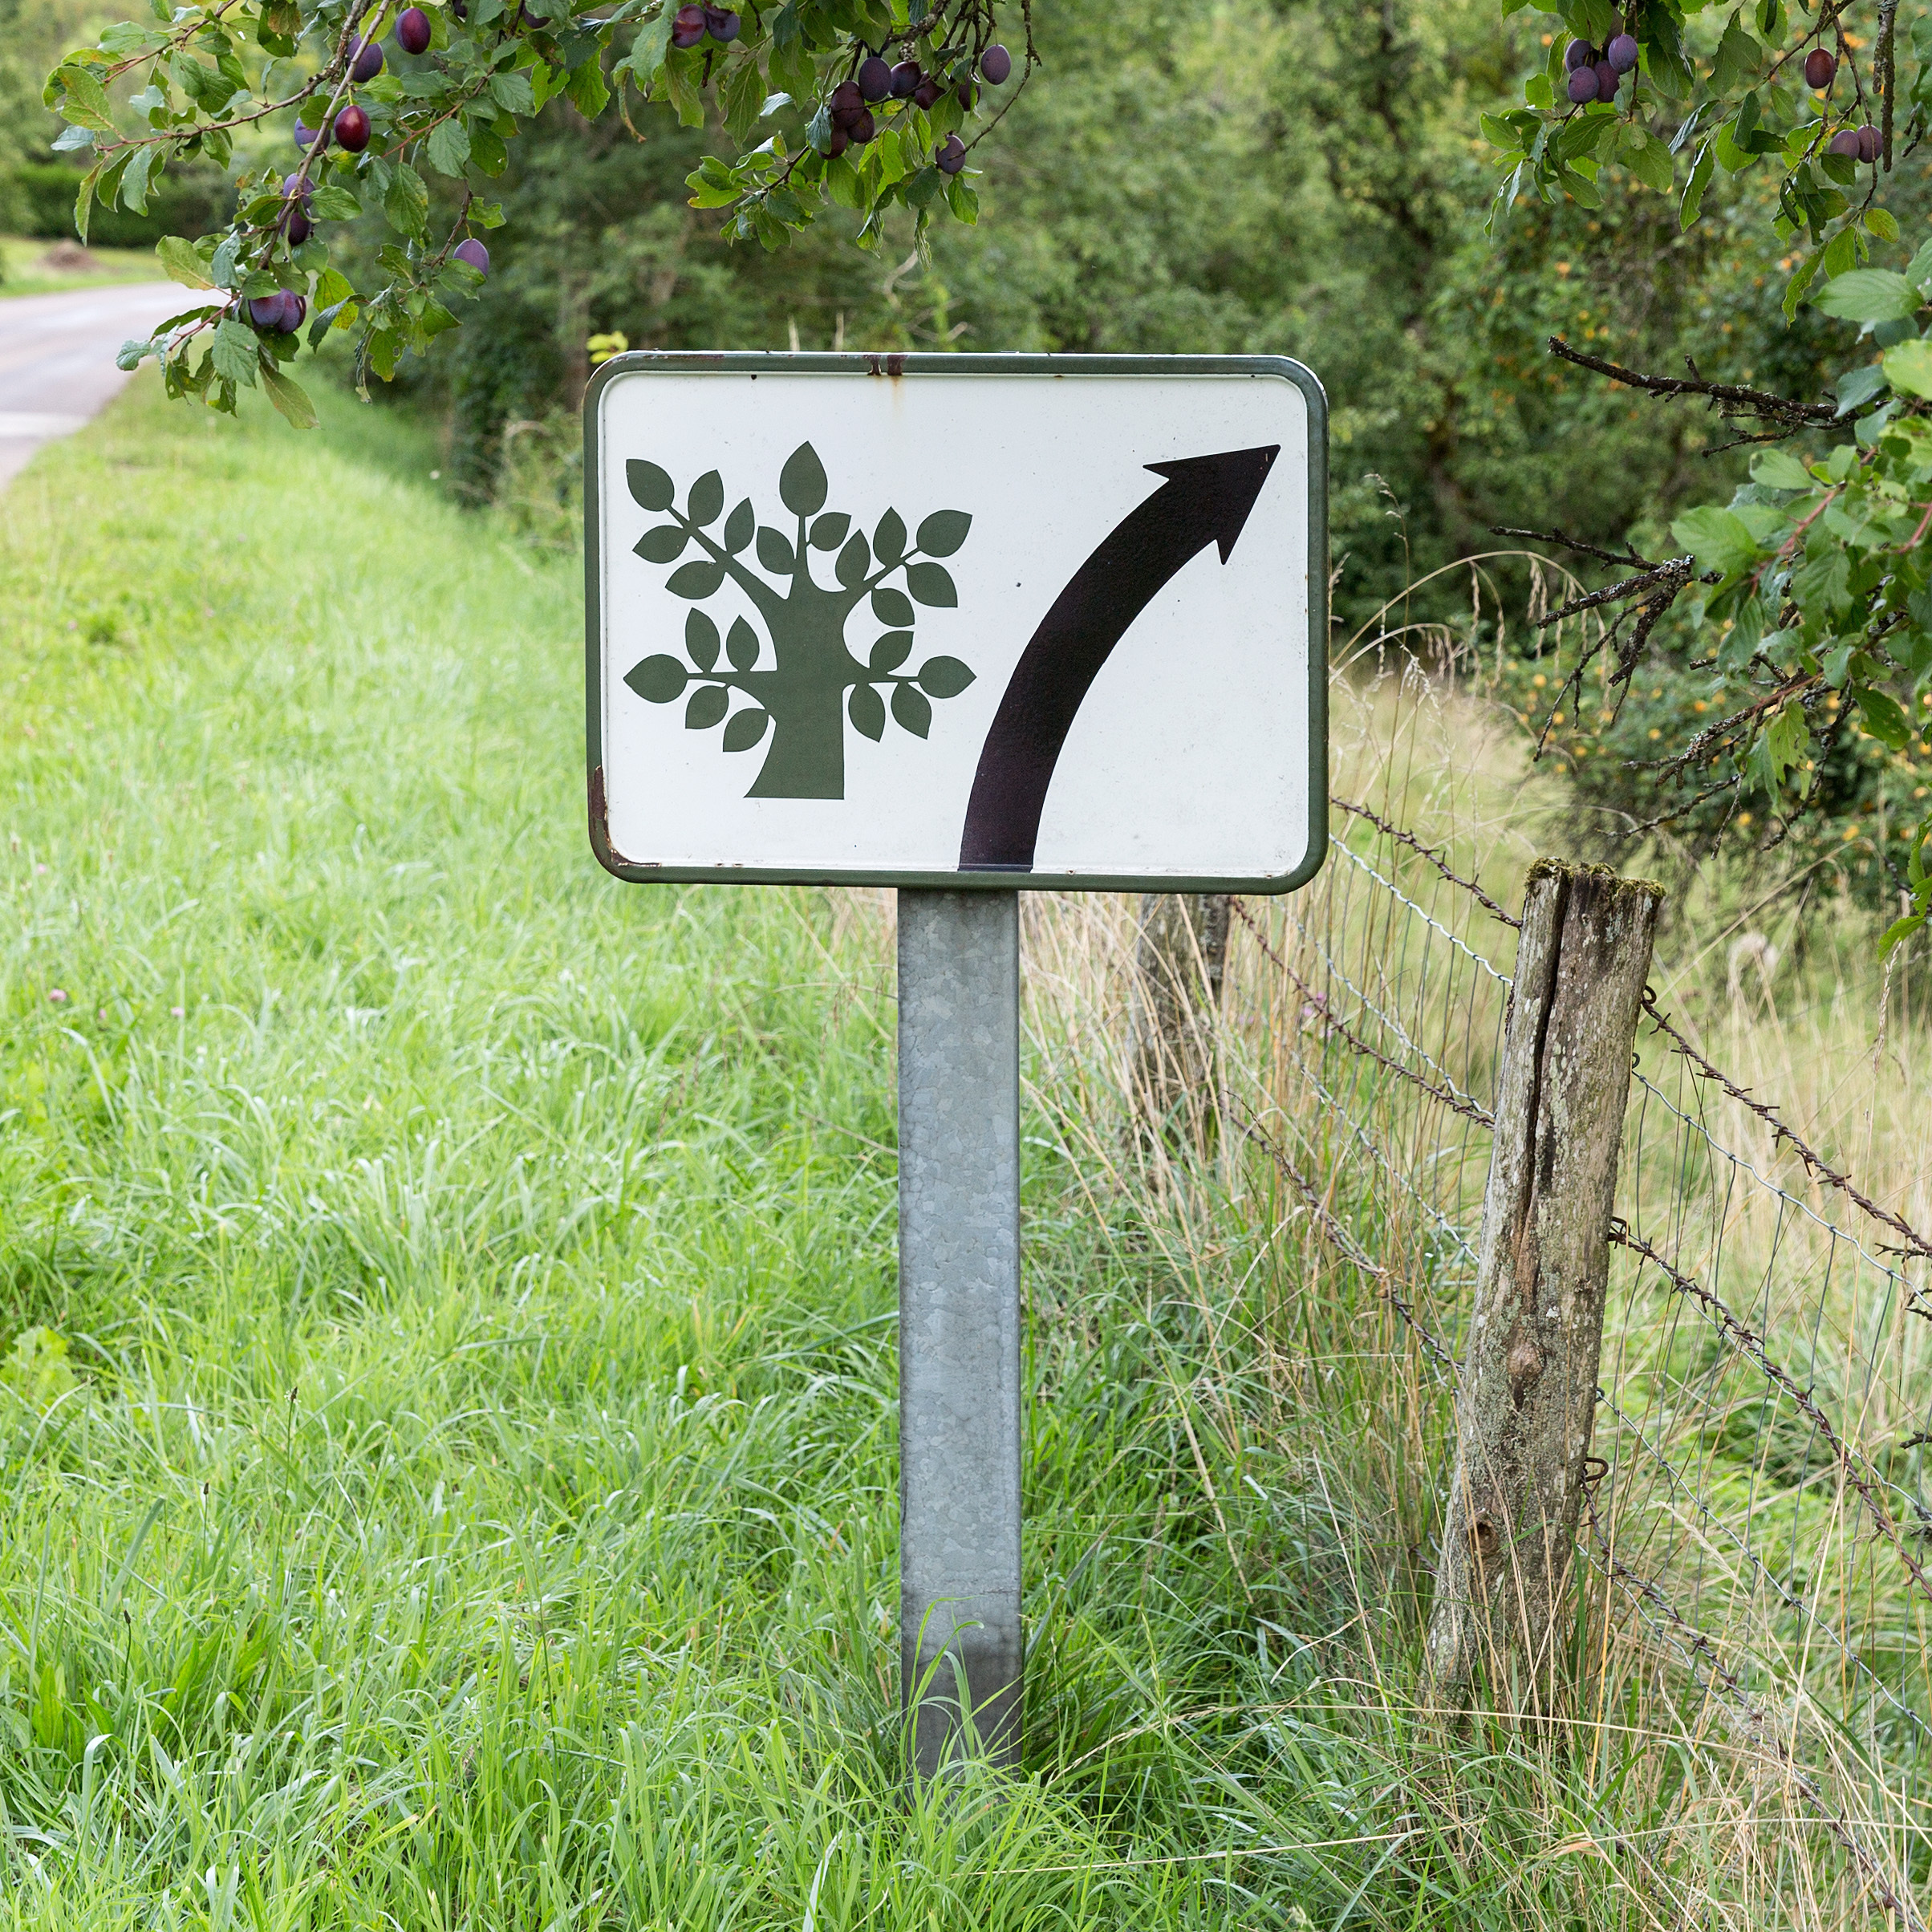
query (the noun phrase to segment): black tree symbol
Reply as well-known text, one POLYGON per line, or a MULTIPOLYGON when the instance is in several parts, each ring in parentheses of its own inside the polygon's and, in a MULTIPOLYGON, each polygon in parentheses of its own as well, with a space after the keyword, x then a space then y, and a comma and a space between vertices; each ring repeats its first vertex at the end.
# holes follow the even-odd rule
POLYGON ((694 542, 705 554, 674 570, 665 587, 696 604, 714 595, 729 577, 763 619, 771 650, 743 616, 733 619, 721 645, 717 624, 696 608, 686 619, 685 661, 666 653, 647 657, 626 674, 625 684, 649 703, 670 704, 696 684, 684 714, 688 729, 704 731, 723 724, 726 752, 748 751, 770 735, 770 749, 747 797, 839 799, 844 796, 844 713, 859 733, 876 741, 883 737, 888 707, 902 728, 924 739, 932 721, 930 700, 955 697, 974 681, 975 673, 956 657, 933 656, 912 673, 902 671, 914 647, 915 603, 952 608, 959 602, 952 575, 935 558, 952 556, 966 540, 972 518, 960 510, 938 510, 921 521, 912 544, 898 512, 887 509, 868 541, 844 513, 821 513, 829 489, 822 465, 809 442, 792 453, 780 473, 779 497, 797 520, 795 536, 758 522, 750 499, 742 500, 724 522, 721 543, 708 533, 724 512, 724 485, 715 470, 692 485, 683 514, 675 508, 675 484, 664 469, 639 459, 627 463, 627 487, 640 506, 672 519, 646 532, 635 551, 651 563, 672 563, 694 542), (845 632, 850 615, 869 598, 873 615, 886 627, 862 664, 847 650, 845 632), (832 587, 814 582, 808 562, 810 550, 836 551, 832 587), (754 544, 757 563, 785 586, 770 584, 744 558, 754 544), (733 689, 752 701, 732 712, 733 689), (887 580, 903 570, 905 589, 890 587, 887 580))

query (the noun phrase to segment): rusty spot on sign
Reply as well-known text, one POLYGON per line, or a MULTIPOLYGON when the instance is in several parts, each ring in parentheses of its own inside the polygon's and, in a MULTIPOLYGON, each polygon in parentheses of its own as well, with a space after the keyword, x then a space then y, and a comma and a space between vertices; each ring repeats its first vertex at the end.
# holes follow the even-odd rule
POLYGON ((615 876, 625 877, 632 868, 615 848, 610 835, 608 817, 608 803, 603 769, 600 763, 591 770, 588 782, 588 819, 590 842, 599 862, 615 876))

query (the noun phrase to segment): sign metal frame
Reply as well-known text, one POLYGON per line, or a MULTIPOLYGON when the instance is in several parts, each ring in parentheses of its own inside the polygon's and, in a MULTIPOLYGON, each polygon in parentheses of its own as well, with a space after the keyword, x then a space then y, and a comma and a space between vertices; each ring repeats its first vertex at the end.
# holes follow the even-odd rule
POLYGON ((593 372, 584 400, 586 709, 586 782, 591 844, 599 862, 615 877, 630 883, 817 884, 1010 891, 1019 890, 1285 893, 1305 884, 1321 867, 1327 846, 1328 423, 1326 399, 1317 378, 1301 363, 1283 355, 1056 355, 1017 354, 635 351, 611 358, 593 372), (1301 392, 1308 412, 1307 523, 1308 617, 1309 843, 1301 862, 1287 875, 1237 877, 975 870, 932 871, 838 867, 766 868, 728 864, 672 865, 634 859, 615 850, 609 832, 603 768, 600 402, 604 390, 615 380, 639 373, 688 376, 776 375, 915 380, 923 376, 1176 379, 1239 376, 1288 380, 1301 392))

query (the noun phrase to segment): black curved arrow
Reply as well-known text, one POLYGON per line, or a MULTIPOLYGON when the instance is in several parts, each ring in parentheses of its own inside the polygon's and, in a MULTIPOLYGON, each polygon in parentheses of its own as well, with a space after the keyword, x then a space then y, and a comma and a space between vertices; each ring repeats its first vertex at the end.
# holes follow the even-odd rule
POLYGON ((1044 802, 1060 753, 1082 702, 1112 651, 1139 613, 1174 574, 1211 542, 1225 565, 1280 450, 1271 445, 1144 466, 1167 481, 1114 528, 1076 571, 1034 632, 1014 669, 982 749, 965 818, 960 869, 1031 871, 1044 802))

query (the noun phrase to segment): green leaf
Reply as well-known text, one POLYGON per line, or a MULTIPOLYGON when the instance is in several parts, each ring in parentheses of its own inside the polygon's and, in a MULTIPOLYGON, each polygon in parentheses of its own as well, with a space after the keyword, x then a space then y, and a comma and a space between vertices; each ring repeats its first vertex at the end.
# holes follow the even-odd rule
POLYGON ((362 213, 361 202, 351 191, 337 184, 316 189, 312 195, 310 210, 312 218, 318 221, 354 220, 362 213))
POLYGON ((712 524, 723 512, 724 493, 720 475, 716 470, 707 473, 692 485, 688 499, 687 513, 691 522, 701 527, 712 524))
POLYGON ((899 683, 894 688, 891 705, 892 715, 903 728, 923 740, 927 736, 932 721, 932 708, 927 700, 911 684, 899 683))
POLYGON ((574 106, 588 120, 595 120, 608 104, 611 90, 604 78, 600 59, 594 54, 571 71, 566 93, 574 106))
POLYGON ((501 110, 511 115, 528 116, 537 111, 530 75, 522 69, 507 69, 494 72, 489 83, 489 95, 501 110))
POLYGON ((426 147, 428 164, 446 177, 461 177, 470 158, 471 145, 469 132, 460 117, 455 116, 440 123, 431 132, 426 147))
POLYGON ((640 506, 654 512, 668 511, 675 499, 675 488, 670 476, 659 466, 641 460, 631 459, 626 465, 627 483, 632 497, 640 506))
POLYGON ((702 611, 694 609, 688 614, 685 629, 685 647, 688 655, 701 672, 709 672, 716 665, 721 642, 715 623, 702 611))
POLYGON ((856 588, 864 582, 871 570, 872 554, 863 534, 854 534, 840 552, 835 565, 835 573, 839 582, 848 588, 856 588))
POLYGON ((1674 184, 1674 168, 1671 154, 1664 141, 1646 136, 1633 124, 1628 129, 1620 148, 1620 158, 1640 181, 1658 192, 1669 193, 1674 184))
POLYGON ((473 123, 470 128, 472 164, 486 175, 493 177, 502 173, 507 164, 508 150, 505 141, 490 128, 473 123))
POLYGON ((1728 93, 1756 72, 1764 53, 1756 41, 1741 27, 1734 12, 1720 42, 1710 83, 1713 93, 1722 95, 1728 93))
POLYGON ((1780 489, 1808 489, 1813 487, 1813 481, 1797 457, 1785 449, 1772 449, 1760 453, 1751 462, 1751 473, 1754 481, 1767 487, 1780 489))
POLYGON ((882 623, 895 627, 909 627, 915 623, 916 614, 911 602, 902 591, 883 586, 874 591, 871 600, 874 614, 882 623))
POLYGON ((848 703, 848 712, 854 727, 867 738, 877 742, 883 739, 886 722, 886 706, 874 686, 862 683, 853 688, 848 703))
POLYGON ((896 566, 905 554, 907 539, 906 526, 896 511, 889 509, 882 517, 873 536, 873 548, 880 563, 887 567, 896 566))
POLYGON ((211 338, 210 359, 217 375, 239 387, 253 385, 258 363, 258 337, 245 323, 230 315, 218 323, 211 338))
POLYGON ((1873 363, 1863 366, 1839 378, 1835 388, 1837 414, 1842 416, 1869 400, 1888 386, 1888 378, 1881 364, 1873 363))
POLYGON ((1764 789, 1776 794, 1781 788, 1788 773, 1800 762, 1809 745, 1809 733, 1800 704, 1789 700, 1773 716, 1762 732, 1747 761, 1747 773, 1764 789))
POLYGON ((1932 288, 1932 239, 1921 246, 1914 254, 1906 271, 1907 277, 1923 291, 1932 288))
POLYGON ((1894 751, 1903 750, 1910 741, 1910 730, 1906 714, 1894 700, 1882 692, 1864 687, 1857 688, 1855 696, 1867 730, 1894 751))
POLYGON ((702 686, 692 693, 684 716, 686 729, 703 730, 712 729, 723 720, 729 707, 729 689, 720 684, 702 686))
POLYGON ((164 151, 158 145, 142 148, 132 156, 121 178, 117 195, 122 208, 139 215, 146 212, 146 198, 151 176, 164 158, 164 151))
POLYGON ((785 507, 800 516, 810 516, 822 508, 830 487, 822 465, 810 442, 801 444, 785 461, 780 476, 780 496, 785 507))
POLYGON ((113 132, 114 127, 109 103, 103 87, 80 66, 70 63, 58 69, 53 79, 64 91, 64 98, 57 104, 63 118, 76 124, 98 131, 113 132))
POLYGON ((736 555, 742 552, 753 541, 756 530, 755 512, 750 499, 741 501, 727 520, 723 534, 724 546, 729 554, 736 555))
POLYGON ((1900 238, 1900 232, 1897 221, 1889 212, 1881 208, 1874 207, 1864 211, 1861 218, 1867 231, 1878 239, 1889 242, 1895 242, 1900 238))
POLYGON ((671 595, 694 601, 702 600, 715 594, 722 583, 724 572, 723 565, 708 560, 690 562, 680 566, 666 582, 665 588, 671 595))
POLYGON ((762 738, 770 721, 769 713, 761 708, 749 708, 739 711, 727 724, 723 738, 723 749, 729 753, 741 752, 756 745, 762 738))
POLYGON ((1756 557, 1758 547, 1745 525, 1731 511, 1715 506, 1704 506, 1694 509, 1672 522, 1671 533, 1674 541, 1692 552, 1701 566, 1727 575, 1746 566, 1756 557))
POLYGON ((827 193, 836 205, 854 211, 862 209, 866 204, 858 173, 842 155, 827 160, 822 177, 827 193))
POLYGON ((413 168, 405 163, 399 164, 383 202, 385 216, 396 231, 414 239, 421 239, 426 234, 428 203, 428 186, 413 168))
POLYGON ((726 643, 727 654, 733 668, 741 672, 749 672, 755 667, 760 654, 761 644, 757 633, 742 616, 733 619, 726 643))
POLYGON ((1837 544, 1827 542, 1791 575, 1789 593, 1808 621, 1818 623, 1828 623, 1849 603, 1850 576, 1849 562, 1845 550, 1837 544))
POLYGON ((635 553, 647 562, 660 565, 674 562, 685 549, 690 538, 684 528, 674 523, 655 527, 647 532, 635 546, 635 553))
POLYGON ((760 564, 774 576, 791 576, 798 565, 790 541, 781 533, 771 526, 760 526, 757 537, 757 554, 760 564))
POLYGON ((87 242, 92 202, 98 182, 104 172, 104 164, 98 163, 82 179, 76 193, 74 221, 76 233, 83 245, 87 242))
POLYGON ((681 125, 696 128, 704 124, 704 110, 696 79, 701 69, 694 51, 672 49, 667 56, 663 68, 667 93, 676 112, 681 125))
POLYGON ((1707 140, 1699 148, 1680 201, 1680 230, 1687 230, 1697 220, 1714 170, 1715 164, 1712 141, 1707 140))
POLYGON ((7 1355, 0 1360, 0 1386, 43 1415, 80 1385, 67 1364, 68 1344, 59 1334, 39 1325, 26 1328, 15 1339, 7 1355))
POLYGON ((1828 315, 1853 321, 1873 322, 1910 318, 1922 304, 1919 290, 1905 275, 1885 270, 1853 270, 1837 276, 1811 297, 1813 305, 1828 315))
POLYGON ((969 513, 955 510, 943 510, 927 516, 919 526, 916 539, 917 547, 931 557, 944 558, 955 554, 965 542, 972 522, 969 513))
POLYGON ((266 356, 262 357, 259 366, 262 384, 273 405, 297 429, 311 429, 316 428, 319 419, 313 404, 303 389, 266 356))
POLYGON ((889 673, 897 670, 910 656, 914 643, 914 634, 909 631, 895 631, 882 635, 876 641, 868 657, 868 667, 875 672, 889 673))
POLYGON ((1925 925, 1930 915, 1922 911, 1906 915, 1887 928, 1879 942, 1879 955, 1881 960, 1896 946, 1925 925))
POLYGON ((958 599, 956 587, 950 574, 941 565, 921 562, 906 566, 907 586, 913 599, 931 607, 956 607, 958 599))
POLYGON ((927 660, 917 673, 919 684, 932 697, 943 700, 959 695, 976 681, 976 674, 960 660, 947 656, 938 656, 927 660))
POLYGON ((811 524, 808 541, 813 548, 826 551, 836 550, 843 542, 852 520, 846 513, 830 513, 819 517, 811 524))
POLYGON ((1881 361, 1885 379, 1895 391, 1917 397, 1932 399, 1932 343, 1919 338, 1902 343, 1886 351, 1881 361))
POLYGON ((157 242, 155 252, 165 273, 175 282, 190 289, 206 290, 215 286, 207 273, 207 265, 189 242, 178 237, 168 236, 157 242))
POLYGON ((642 661, 625 675, 623 682, 641 698, 655 704, 672 702, 683 693, 689 676, 686 666, 668 654, 658 654, 642 661))
POLYGON ((661 5, 658 15, 641 26, 627 58, 618 65, 631 69, 640 89, 647 91, 656 73, 666 60, 676 7, 667 3, 661 5))
POLYGON ((1861 238, 1857 229, 1849 223, 1839 230, 1827 245, 1822 254, 1820 272, 1828 280, 1851 270, 1857 260, 1861 238))
POLYGON ((1796 311, 1808 287, 1818 272, 1822 258, 1821 252, 1814 251, 1793 273, 1787 284, 1781 305, 1788 323, 1795 319, 1796 311))
POLYGON ((719 86, 719 96, 727 131, 734 142, 742 145, 760 122, 766 89, 763 74, 756 56, 745 55, 727 62, 727 70, 719 86))

